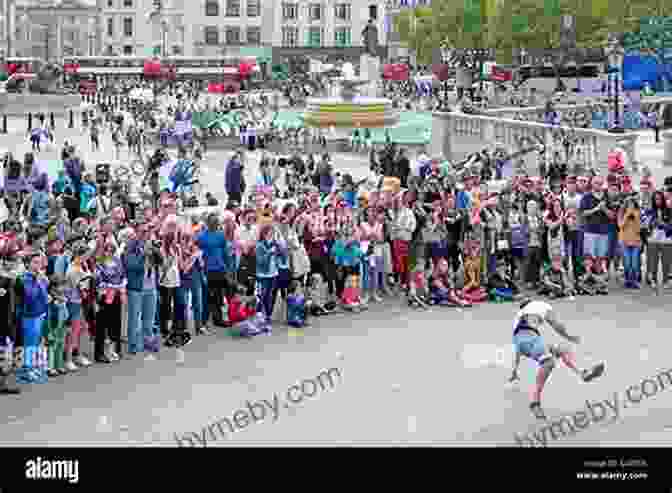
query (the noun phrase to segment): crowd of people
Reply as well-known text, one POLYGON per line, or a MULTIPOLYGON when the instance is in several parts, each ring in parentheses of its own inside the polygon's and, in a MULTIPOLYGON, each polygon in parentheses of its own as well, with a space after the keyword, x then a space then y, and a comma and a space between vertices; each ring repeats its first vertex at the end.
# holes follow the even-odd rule
MULTIPOLYGON (((4 160, 5 186, 0 212, 4 220, 0 244, 0 301, 5 320, 0 326, 0 393, 18 393, 17 383, 41 382, 95 363, 107 364, 134 356, 154 360, 165 347, 185 347, 196 337, 224 331, 237 338, 269 333, 280 324, 304 328, 315 318, 338 312, 355 314, 385 300, 423 310, 429 306, 468 307, 491 301, 515 300, 528 290, 555 298, 607 294, 615 279, 629 289, 640 289, 642 282, 672 288, 672 182, 657 188, 646 169, 637 192, 621 161, 611 162, 607 177, 588 173, 568 177, 567 167, 543 177, 517 175, 495 190, 486 166, 477 157, 458 164, 421 154, 413 158, 391 142, 371 153, 370 176, 360 181, 340 171, 328 152, 320 156, 299 152, 283 158, 264 150, 255 184, 245 183, 246 148, 240 147, 226 164, 225 185, 229 201, 221 206, 210 196, 208 210, 183 208, 173 184, 145 187, 133 201, 107 168, 91 170, 76 147, 66 143, 62 153, 62 171, 54 182, 35 163, 35 155, 26 153, 22 163, 9 152, 4 160)), ((181 148, 174 170, 193 159, 192 150, 181 148)), ((165 164, 168 155, 156 154, 146 165, 149 171, 165 164)))

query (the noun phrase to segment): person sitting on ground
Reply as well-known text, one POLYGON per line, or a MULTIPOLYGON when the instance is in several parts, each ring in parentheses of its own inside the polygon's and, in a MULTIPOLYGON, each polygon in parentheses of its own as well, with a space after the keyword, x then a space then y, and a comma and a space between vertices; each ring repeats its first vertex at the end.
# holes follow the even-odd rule
POLYGON ((574 295, 574 291, 566 273, 562 265, 562 258, 557 255, 553 257, 550 268, 545 272, 542 281, 542 287, 539 292, 540 295, 547 295, 553 298, 570 297, 574 295))

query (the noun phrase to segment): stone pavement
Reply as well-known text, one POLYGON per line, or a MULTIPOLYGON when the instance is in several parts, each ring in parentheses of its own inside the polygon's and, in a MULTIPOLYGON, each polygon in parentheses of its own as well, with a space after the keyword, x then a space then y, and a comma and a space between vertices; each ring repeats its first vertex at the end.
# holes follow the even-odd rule
MULTIPOLYGON (((176 439, 197 442, 189 433, 228 417, 251 403, 277 398, 286 403, 288 387, 300 381, 313 380, 323 371, 336 367, 341 377, 297 406, 280 406, 277 421, 269 420, 208 441, 208 446, 340 444, 366 445, 423 444, 470 446, 514 446, 514 433, 529 433, 540 428, 529 413, 527 392, 534 381, 534 366, 528 361, 521 365, 521 391, 507 389, 505 384, 511 370, 507 361, 481 366, 464 361, 463 353, 474 344, 510 348, 511 322, 517 308, 511 304, 490 304, 462 311, 439 308, 426 312, 411 311, 392 300, 356 316, 337 314, 317 321, 301 335, 278 325, 274 334, 240 342, 223 335, 198 338, 180 354, 175 348, 162 350, 159 361, 147 362, 137 359, 90 369, 26 388, 21 397, 2 396, 3 413, 0 419, 0 441, 3 445, 100 446, 125 446, 131 444, 173 447, 176 439)), ((544 401, 549 417, 582 410, 586 400, 594 402, 623 395, 627 388, 670 367, 668 353, 670 339, 665 306, 667 298, 638 294, 617 295, 555 303, 559 314, 571 332, 584 338, 577 354, 586 365, 605 359, 608 368, 601 380, 585 385, 559 364, 548 384, 544 401)), ((672 382, 654 396, 620 412, 620 419, 589 426, 582 432, 550 442, 549 446, 626 445, 669 446, 671 434, 672 382)), ((548 333, 548 341, 558 340, 548 333)))

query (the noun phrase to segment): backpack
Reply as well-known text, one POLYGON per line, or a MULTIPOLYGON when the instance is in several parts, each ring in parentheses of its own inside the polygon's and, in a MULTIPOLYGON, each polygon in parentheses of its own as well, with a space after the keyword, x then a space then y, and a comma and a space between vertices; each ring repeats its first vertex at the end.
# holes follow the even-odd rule
POLYGON ((20 162, 16 160, 12 160, 9 164, 9 167, 7 175, 7 179, 16 180, 21 176, 21 171, 22 167, 20 162))

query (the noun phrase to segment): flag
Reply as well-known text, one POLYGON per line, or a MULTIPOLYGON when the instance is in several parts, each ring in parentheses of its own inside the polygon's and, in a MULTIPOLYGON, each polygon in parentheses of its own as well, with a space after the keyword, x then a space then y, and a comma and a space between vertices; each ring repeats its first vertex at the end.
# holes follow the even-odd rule
POLYGON ((482 18, 481 0, 464 0, 464 28, 467 33, 477 33, 481 32, 482 18))
POLYGON ((512 32, 515 34, 523 33, 527 31, 529 26, 528 25, 528 20, 527 16, 523 15, 512 15, 512 32))
POLYGON ((560 0, 544 0, 544 15, 547 17, 553 17, 560 16, 560 0))

